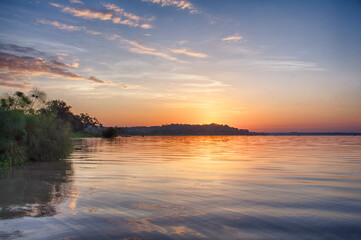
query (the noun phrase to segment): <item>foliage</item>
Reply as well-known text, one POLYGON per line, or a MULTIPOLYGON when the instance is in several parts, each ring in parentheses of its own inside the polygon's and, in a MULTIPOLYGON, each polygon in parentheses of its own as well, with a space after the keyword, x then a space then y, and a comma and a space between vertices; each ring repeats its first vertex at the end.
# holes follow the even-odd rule
POLYGON ((79 118, 83 126, 83 129, 86 129, 87 127, 94 126, 101 126, 102 128, 102 124, 94 117, 91 117, 87 114, 89 113, 81 113, 79 116, 79 118))
POLYGON ((113 138, 117 136, 118 136, 118 130, 116 128, 110 127, 102 131, 102 136, 105 138, 113 138))
POLYGON ((67 105, 64 101, 60 100, 54 100, 47 103, 47 105, 49 110, 56 113, 57 117, 58 118, 63 120, 64 121, 69 122, 73 131, 76 132, 82 131, 91 126, 95 127, 99 126, 102 127, 102 124, 94 117, 90 117, 88 113, 81 113, 78 115, 73 114, 71 111, 71 106, 67 105))
POLYGON ((51 114, 43 114, 36 116, 26 116, 26 131, 28 135, 26 140, 27 152, 27 158, 30 160, 51 161, 65 158, 70 152, 72 148, 72 145, 70 140, 71 132, 69 124, 61 120, 56 118, 55 114, 49 113, 51 114))
MULTIPOLYGON (((43 161, 61 159, 65 157, 70 153, 72 146, 70 139, 74 131, 80 136, 96 135, 97 130, 99 135, 101 130, 97 127, 102 127, 102 125, 95 117, 91 117, 88 113, 81 113, 77 115, 71 112, 71 107, 61 100, 46 101, 46 93, 34 88, 27 96, 22 92, 18 91, 11 95, 7 95, 0 99, 0 167, 19 164, 29 160, 34 161, 43 161)), ((104 133, 108 137, 113 137, 117 135, 117 129, 110 129, 104 133)))
POLYGON ((22 112, 17 110, 13 110, 7 111, 0 108, 0 133, 1 131, 0 140, 0 167, 11 165, 15 165, 23 163, 27 158, 27 151, 26 153, 25 143, 27 135, 25 129, 25 122, 26 124, 25 116, 22 112))
POLYGON ((18 91, 16 92, 12 95, 8 95, 1 99, 0 102, 0 107, 4 110, 18 110, 23 112, 26 114, 34 114, 38 111, 44 107, 46 100, 46 96, 45 92, 43 92, 35 88, 30 92, 28 96, 27 96, 22 92, 18 91))
POLYGON ((8 95, 0 100, 0 166, 6 166, 20 164, 28 160, 41 161, 62 159, 71 151, 72 145, 70 138, 71 135, 70 124, 58 118, 56 113, 50 109, 46 103, 46 94, 34 88, 28 96, 19 91, 12 95, 8 95))

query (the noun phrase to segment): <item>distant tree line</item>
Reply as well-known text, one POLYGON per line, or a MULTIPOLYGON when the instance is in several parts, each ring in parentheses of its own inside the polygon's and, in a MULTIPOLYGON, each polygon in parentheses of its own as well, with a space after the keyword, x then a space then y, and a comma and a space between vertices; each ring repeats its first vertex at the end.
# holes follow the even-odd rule
POLYGON ((246 129, 240 129, 232 127, 225 125, 216 124, 212 123, 212 124, 197 125, 185 124, 174 124, 158 126, 146 127, 126 127, 122 128, 122 133, 129 135, 247 135, 251 133, 246 129))

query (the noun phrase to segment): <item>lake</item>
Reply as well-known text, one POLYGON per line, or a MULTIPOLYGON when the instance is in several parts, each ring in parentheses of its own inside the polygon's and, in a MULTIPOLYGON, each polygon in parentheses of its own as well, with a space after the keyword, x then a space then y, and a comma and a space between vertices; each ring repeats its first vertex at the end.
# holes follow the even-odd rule
POLYGON ((113 140, 91 138, 74 140, 74 151, 67 161, 31 163, 25 166, 2 170, 0 174, 0 239, 158 239, 357 239, 361 239, 361 136, 356 136, 149 136, 143 137, 120 137, 113 140))

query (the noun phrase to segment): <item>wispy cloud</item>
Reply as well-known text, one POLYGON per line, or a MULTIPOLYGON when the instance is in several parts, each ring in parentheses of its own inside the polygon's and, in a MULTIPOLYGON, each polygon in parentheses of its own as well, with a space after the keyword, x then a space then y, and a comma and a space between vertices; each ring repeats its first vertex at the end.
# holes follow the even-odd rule
POLYGON ((28 80, 28 77, 21 73, 6 71, 7 72, 0 71, 0 86, 5 88, 24 89, 29 89, 31 88, 31 84, 28 80))
POLYGON ((29 54, 37 56, 41 56, 46 54, 45 53, 34 49, 29 47, 24 47, 13 44, 8 44, 0 43, 0 50, 6 51, 15 52, 23 54, 29 54))
POLYGON ((207 56, 207 55, 202 53, 194 52, 184 49, 172 49, 171 51, 174 53, 183 54, 194 57, 201 58, 206 58, 207 56))
POLYGON ((141 87, 139 85, 127 84, 123 84, 122 87, 124 89, 133 89, 141 87))
POLYGON ((139 25, 138 24, 128 19, 123 20, 122 18, 118 17, 114 17, 113 19, 112 17, 112 22, 116 24, 121 24, 135 27, 139 25))
MULTIPOLYGON (((0 65, 1 81, 3 84, 11 84, 15 86, 14 84, 24 84, 24 77, 27 77, 39 75, 48 74, 52 76, 59 76, 64 78, 73 79, 86 80, 95 82, 100 83, 105 83, 105 82, 94 77, 86 78, 68 70, 68 68, 78 68, 78 63, 69 64, 55 60, 56 57, 41 56, 43 57, 36 56, 18 56, 11 53, 0 52, 0 65)), ((37 50, 29 48, 25 48, 14 45, 10 45, 2 44, 6 50, 11 51, 12 48, 14 48, 14 52, 20 52, 32 55, 32 53, 40 53, 37 50)))
POLYGON ((183 10, 187 10, 192 13, 197 13, 198 11, 193 5, 192 3, 186 0, 143 0, 141 1, 147 2, 151 2, 155 4, 159 4, 163 7, 164 6, 174 6, 178 8, 183 10))
MULTIPOLYGON (((65 67, 74 68, 78 68, 79 64, 77 63, 70 64, 62 62, 60 62, 56 60, 52 60, 50 61, 51 65, 52 65, 56 67, 62 67, 60 68, 65 67)), ((44 61, 42 58, 37 58, 40 59, 44 61)))
POLYGON ((152 28, 152 25, 148 24, 141 24, 140 27, 145 29, 149 29, 152 28))
POLYGON ((139 22, 142 18, 134 14, 127 12, 123 9, 114 4, 104 4, 104 8, 105 7, 109 10, 111 10, 118 14, 128 18, 136 22, 139 22))
POLYGON ((78 68, 79 64, 80 63, 73 63, 69 66, 73 68, 78 68))
POLYGON ((58 8, 62 8, 63 6, 59 4, 53 3, 48 3, 51 5, 58 8))
POLYGON ((64 68, 67 64, 54 61, 47 62, 41 58, 36 58, 24 56, 19 57, 19 56, 14 55, 0 52, 0 70, 5 71, 11 71, 20 73, 22 72, 26 73, 43 74, 48 74, 46 73, 58 75, 66 78, 77 79, 83 78, 79 75, 71 72, 64 68))
POLYGON ((76 26, 72 25, 69 25, 57 22, 58 21, 53 21, 45 19, 38 19, 37 21, 38 23, 50 25, 62 30, 71 31, 84 31, 89 34, 96 35, 100 35, 101 33, 96 31, 90 30, 89 30, 85 27, 76 26))
POLYGON ((266 59, 268 60, 257 60, 249 62, 247 64, 254 68, 261 69, 267 71, 323 71, 324 69, 318 66, 318 64, 314 62, 299 61, 293 60, 280 60, 276 59, 276 60, 271 59, 273 60, 266 59))
MULTIPOLYGON (((64 6, 60 4, 50 3, 53 7, 61 8, 63 12, 72 14, 74 16, 80 17, 89 20, 96 19, 104 21, 111 21, 116 24, 121 24, 130 26, 135 27, 139 27, 147 29, 153 27, 148 23, 140 23, 140 21, 145 21, 149 20, 128 12, 114 4, 102 4, 108 11, 97 11, 89 9, 77 9, 72 7, 64 6)), ((93 31, 89 31, 90 34, 93 31)))
POLYGON ((109 20, 112 18, 112 14, 110 13, 105 12, 95 11, 88 9, 81 9, 81 10, 69 7, 64 7, 62 11, 65 12, 69 13, 75 16, 84 18, 85 19, 96 19, 105 20, 109 20))
POLYGON ((98 83, 104 84, 105 82, 102 80, 101 80, 94 76, 92 76, 88 78, 88 80, 98 83))
POLYGON ((180 40, 182 41, 178 41, 177 44, 182 45, 183 45, 189 41, 187 40, 180 40))
POLYGON ((152 28, 152 26, 150 24, 146 23, 141 24, 138 22, 148 20, 144 18, 131 13, 126 11, 118 6, 114 4, 103 4, 103 5, 105 8, 114 12, 116 16, 113 16, 112 21, 114 22, 112 23, 123 24, 131 26, 139 27, 147 29, 152 28))
POLYGON ((5 88, 22 89, 31 89, 31 85, 32 86, 30 83, 24 84, 20 84, 2 81, 1 77, 1 73, 0 75, 0 86, 1 86, 5 88))
POLYGON ((235 42, 239 41, 243 39, 243 37, 238 35, 232 35, 234 36, 229 36, 222 39, 222 41, 230 41, 235 42))
POLYGON ((178 59, 176 58, 171 56, 166 53, 161 52, 154 48, 149 47, 142 45, 135 41, 130 40, 122 39, 122 42, 126 43, 128 46, 128 50, 139 54, 144 54, 157 56, 170 60, 174 61, 178 59))
POLYGON ((119 38, 121 38, 121 36, 117 34, 111 34, 109 35, 105 35, 104 37, 108 40, 115 40, 119 38))
POLYGON ((97 31, 91 30, 89 30, 84 27, 84 31, 89 34, 96 35, 101 35, 102 33, 97 31))
POLYGON ((53 3, 49 3, 53 6, 59 8, 61 8, 63 12, 69 13, 75 16, 84 18, 85 19, 94 19, 107 20, 111 20, 113 14, 108 12, 95 11, 88 9, 76 9, 71 7, 67 7, 59 4, 53 3))
POLYGON ((182 86, 179 90, 181 91, 197 93, 204 92, 221 92, 225 90, 225 88, 229 87, 229 85, 217 80, 212 79, 207 76, 197 75, 181 75, 181 80, 182 78, 181 85, 182 86))
POLYGON ((201 96, 210 96, 214 97, 216 94, 220 94, 232 85, 226 83, 209 77, 204 75, 193 74, 179 73, 173 73, 166 72, 162 73, 158 73, 155 77, 148 78, 149 82, 162 81, 162 87, 161 91, 155 91, 153 86, 144 86, 142 93, 142 97, 149 97, 157 99, 178 100, 185 100, 194 99, 194 95, 199 100, 201 96))
POLYGON ((83 29, 82 27, 71 25, 63 24, 56 21, 52 21, 44 19, 38 19, 37 22, 43 24, 51 25, 62 30, 71 31, 79 31, 83 29))
POLYGON ((56 53, 57 55, 63 57, 67 57, 68 55, 69 54, 61 53, 56 53))
POLYGON ((83 4, 85 3, 79 0, 70 0, 70 3, 79 4, 83 4))

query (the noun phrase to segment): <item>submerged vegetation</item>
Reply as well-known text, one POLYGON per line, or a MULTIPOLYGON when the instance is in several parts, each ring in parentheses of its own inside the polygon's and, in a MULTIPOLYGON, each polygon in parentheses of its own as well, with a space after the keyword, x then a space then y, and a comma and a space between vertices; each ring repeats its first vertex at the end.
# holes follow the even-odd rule
POLYGON ((51 161, 65 158, 72 151, 72 143, 70 139, 75 132, 81 134, 88 126, 101 126, 98 120, 86 114, 75 115, 70 111, 71 107, 61 100, 57 100, 46 102, 46 93, 35 89, 27 95, 19 91, 12 95, 8 95, 0 99, 0 167, 21 164, 27 161, 51 161))

